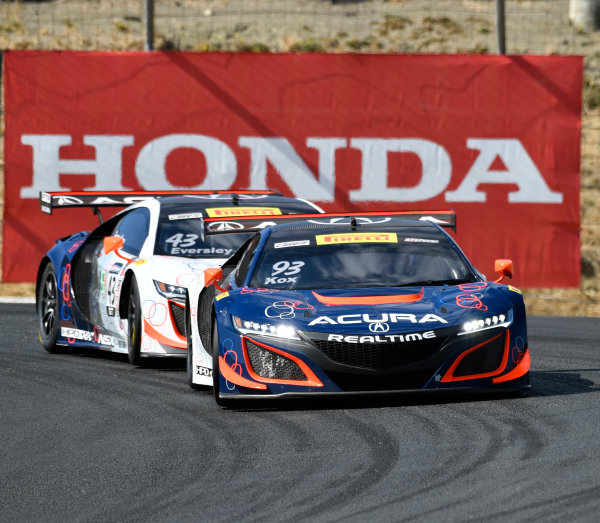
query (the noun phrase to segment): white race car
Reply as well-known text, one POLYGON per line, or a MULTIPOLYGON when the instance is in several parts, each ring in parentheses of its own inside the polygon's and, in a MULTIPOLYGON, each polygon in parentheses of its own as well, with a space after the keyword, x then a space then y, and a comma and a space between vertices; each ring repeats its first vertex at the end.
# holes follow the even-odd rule
POLYGON ((230 257, 251 233, 233 234, 205 234, 209 227, 212 232, 236 227, 235 217, 268 216, 322 211, 312 203, 267 191, 189 191, 184 193, 132 192, 72 192, 40 193, 40 203, 43 211, 49 213, 54 209, 69 207, 91 207, 99 215, 98 207, 127 207, 90 232, 80 232, 58 240, 41 261, 37 275, 36 300, 41 341, 46 350, 53 352, 69 347, 89 347, 128 354, 130 363, 139 365, 145 356, 185 356, 187 351, 185 331, 185 307, 186 287, 203 287, 204 269, 220 264, 230 257), (208 226, 204 220, 208 218, 214 218, 208 226))

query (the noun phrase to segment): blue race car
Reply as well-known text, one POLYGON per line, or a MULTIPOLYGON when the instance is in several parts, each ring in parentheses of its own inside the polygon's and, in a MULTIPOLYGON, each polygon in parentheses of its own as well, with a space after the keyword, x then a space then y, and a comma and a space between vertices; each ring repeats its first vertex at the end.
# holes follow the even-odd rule
POLYGON ((484 390, 515 391, 529 388, 530 359, 528 350, 525 306, 519 289, 499 283, 513 272, 511 260, 496 260, 497 281, 489 281, 475 269, 452 238, 437 223, 455 227, 455 214, 449 211, 444 214, 402 217, 402 213, 368 213, 352 216, 275 217, 275 224, 255 234, 220 268, 205 270, 206 285, 198 300, 200 340, 212 357, 212 380, 216 402, 224 407, 238 399, 430 390, 484 390))

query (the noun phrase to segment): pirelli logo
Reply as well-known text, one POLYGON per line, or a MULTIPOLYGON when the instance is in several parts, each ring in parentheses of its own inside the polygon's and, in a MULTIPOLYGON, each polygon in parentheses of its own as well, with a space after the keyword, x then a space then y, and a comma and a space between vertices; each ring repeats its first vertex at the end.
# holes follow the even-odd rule
POLYGON ((371 233, 344 233, 321 235, 316 235, 316 241, 317 245, 345 244, 350 243, 398 243, 397 234, 395 233, 380 233, 375 232, 371 233))
POLYGON ((279 208, 269 207, 228 207, 224 208, 207 208, 206 211, 209 217, 216 218, 248 217, 249 216, 268 216, 281 215, 282 213, 279 208))

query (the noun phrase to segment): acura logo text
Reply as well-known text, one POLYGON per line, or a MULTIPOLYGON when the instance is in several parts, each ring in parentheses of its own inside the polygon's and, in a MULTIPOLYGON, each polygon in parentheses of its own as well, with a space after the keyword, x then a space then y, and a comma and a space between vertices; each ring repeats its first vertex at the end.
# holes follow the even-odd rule
POLYGON ((386 332, 390 329, 388 323, 397 323, 401 322, 418 323, 440 323, 447 324, 446 320, 434 314, 427 314, 420 317, 414 314, 398 313, 383 313, 379 316, 372 317, 368 314, 348 314, 335 317, 324 316, 320 316, 310 322, 308 326, 317 325, 359 324, 366 323, 370 324, 379 323, 388 326, 387 330, 373 331, 369 325, 370 332, 386 332))

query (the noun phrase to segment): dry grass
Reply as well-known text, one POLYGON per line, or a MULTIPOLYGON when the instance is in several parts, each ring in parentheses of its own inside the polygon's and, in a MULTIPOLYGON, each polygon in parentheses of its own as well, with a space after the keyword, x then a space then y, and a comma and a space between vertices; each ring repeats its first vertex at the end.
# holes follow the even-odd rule
MULTIPOLYGON (((156 4, 156 47, 166 49, 201 50, 228 50, 312 52, 468 52, 494 52, 496 48, 495 19, 495 3, 491 0, 366 0, 361 2, 317 0, 160 0, 156 4)), ((586 32, 569 24, 567 17, 569 0, 507 0, 507 48, 510 53, 556 54, 577 54, 585 56, 585 77, 581 172, 581 233, 582 281, 579 289, 524 289, 524 295, 529 314, 583 316, 600 316, 600 32, 586 32)), ((51 2, 0 2, 0 49, 25 49, 42 48, 65 49, 135 50, 144 48, 142 2, 138 0, 55 0, 51 2)), ((34 286, 28 283, 0 283, 0 296, 33 296, 34 286)), ((0 207, 3 201, 3 151, 0 143, 0 207)), ((0 267, 2 241, 0 236, 0 267)))

